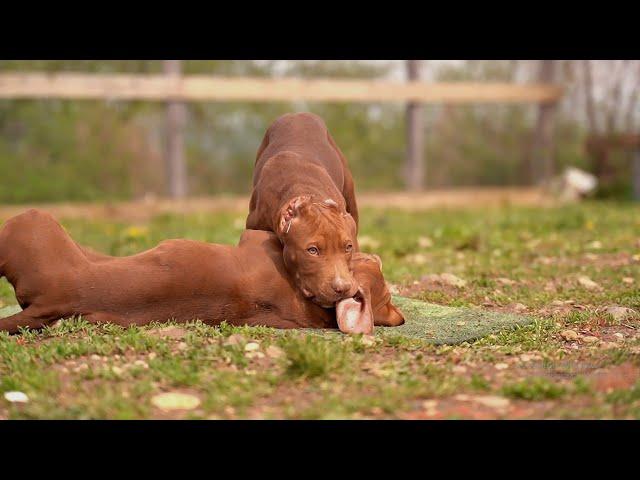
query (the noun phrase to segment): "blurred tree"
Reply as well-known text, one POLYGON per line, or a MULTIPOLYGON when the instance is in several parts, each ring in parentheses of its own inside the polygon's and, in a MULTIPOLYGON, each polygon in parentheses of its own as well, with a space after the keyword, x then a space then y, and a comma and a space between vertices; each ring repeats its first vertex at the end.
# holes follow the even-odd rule
MULTIPOLYGON (((115 199, 163 193, 164 104, 149 102, 79 101, 4 101, 0 101, 0 202, 115 199)), ((189 193, 199 195, 249 191, 255 154, 266 128, 277 116, 290 111, 312 111, 322 116, 350 162, 359 190, 383 190, 404 188, 402 172, 405 147, 403 104, 283 103, 187 103, 185 141, 189 193)), ((506 105, 447 106, 431 105, 424 107, 425 158, 429 158, 428 186, 463 185, 508 185, 529 182, 523 167, 530 152, 536 110, 534 106, 506 105)), ((380 78, 396 74, 397 62, 327 61, 269 61, 187 60, 182 63, 185 74, 212 75, 380 78)), ((639 62, 630 61, 613 68, 611 63, 593 62, 593 114, 598 124, 623 131, 631 129, 638 118, 639 62), (620 77, 618 89, 606 88, 611 79, 620 77)), ((585 76, 580 62, 564 61, 558 65, 559 80, 567 85, 567 94, 560 105, 555 128, 556 141, 554 147, 558 168, 568 164, 589 167, 582 144, 588 129, 585 107, 585 76)), ((439 68, 429 68, 434 81, 535 81, 536 63, 527 61, 464 61, 438 64, 439 68)), ((0 71, 70 71, 104 73, 163 73, 160 60, 88 61, 47 60, 43 61, 0 61, 0 71)))

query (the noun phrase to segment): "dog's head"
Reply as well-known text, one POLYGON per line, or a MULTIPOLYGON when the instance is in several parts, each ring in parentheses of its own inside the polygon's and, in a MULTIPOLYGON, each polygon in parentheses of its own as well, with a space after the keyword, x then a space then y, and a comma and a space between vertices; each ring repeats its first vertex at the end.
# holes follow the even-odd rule
POLYGON ((351 270, 351 261, 356 239, 356 227, 354 219, 349 214, 342 211, 335 201, 329 199, 321 202, 313 202, 309 196, 301 196, 291 200, 279 213, 278 234, 283 246, 283 257, 286 268, 305 297, 326 308, 333 307, 336 302, 342 299, 352 297, 356 294, 358 287, 351 270))
POLYGON ((353 255, 352 264, 355 278, 359 285, 358 293, 352 298, 339 302, 336 307, 337 318, 340 329, 346 333, 372 333, 374 325, 391 327, 404 324, 405 320, 403 315, 397 307, 391 303, 391 294, 384 279, 382 272, 382 262, 379 256, 358 252, 353 255))

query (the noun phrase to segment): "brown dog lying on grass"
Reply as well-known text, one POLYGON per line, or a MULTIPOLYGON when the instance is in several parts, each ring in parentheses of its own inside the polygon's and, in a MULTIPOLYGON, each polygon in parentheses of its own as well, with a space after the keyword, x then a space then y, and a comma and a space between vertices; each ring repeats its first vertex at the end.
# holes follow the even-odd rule
POLYGON ((0 278, 4 275, 14 287, 17 299, 24 311, 0 320, 0 330, 16 334, 21 327, 35 329, 49 325, 59 319, 80 315, 91 323, 109 322, 125 326, 173 320, 181 323, 197 319, 212 325, 225 321, 234 325, 260 325, 281 328, 338 328, 347 333, 371 333, 374 325, 396 326, 405 323, 402 315, 393 305, 381 271, 378 257, 362 254, 354 256, 353 265, 356 279, 360 287, 355 299, 350 298, 338 304, 335 310, 323 308, 307 300, 294 285, 284 267, 280 240, 271 232, 246 230, 237 246, 219 245, 187 240, 167 240, 150 250, 127 257, 112 257, 93 252, 76 244, 51 215, 37 210, 30 210, 7 221, 0 230, 0 278))
POLYGON ((358 213, 354 190, 354 183, 345 158, 335 143, 321 118, 308 112, 282 115, 267 130, 257 153, 253 179, 253 189, 246 229, 273 231, 281 242, 284 265, 305 297, 324 307, 333 307, 337 301, 355 296, 358 288, 350 267, 352 253, 358 250, 357 243, 358 213))

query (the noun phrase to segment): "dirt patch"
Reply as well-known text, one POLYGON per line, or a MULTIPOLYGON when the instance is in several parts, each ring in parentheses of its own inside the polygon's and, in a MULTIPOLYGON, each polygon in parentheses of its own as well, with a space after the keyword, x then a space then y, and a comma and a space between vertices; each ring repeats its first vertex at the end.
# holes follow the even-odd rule
POLYGON ((588 377, 595 389, 600 392, 608 393, 614 390, 631 388, 637 382, 640 377, 640 368, 632 363, 629 362, 596 371, 588 377))
POLYGON ((145 333, 149 336, 157 338, 181 339, 185 338, 188 332, 186 329, 178 327, 168 326, 170 327, 165 327, 148 330, 145 333))

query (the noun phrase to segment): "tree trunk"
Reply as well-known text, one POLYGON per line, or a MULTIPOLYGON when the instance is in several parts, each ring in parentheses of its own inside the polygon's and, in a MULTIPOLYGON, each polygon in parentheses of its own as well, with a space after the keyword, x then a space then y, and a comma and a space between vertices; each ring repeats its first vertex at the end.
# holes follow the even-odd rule
POLYGON ((640 201, 640 145, 638 145, 633 153, 632 164, 632 177, 633 197, 635 201, 640 201))
MULTIPOLYGON (((406 109, 406 136, 407 146, 405 172, 405 183, 409 190, 416 191, 422 190, 424 186, 424 180, 425 170, 423 157, 424 153, 424 135, 423 108, 421 104, 417 102, 408 102, 406 109)), ((419 81, 419 73, 420 61, 416 60, 407 60, 407 74, 409 81, 419 81)))
MULTIPOLYGON (((186 120, 186 105, 182 102, 170 100, 167 104, 166 119, 166 174, 168 193, 171 198, 181 198, 187 196, 187 184, 184 145, 184 132, 186 120)), ((164 71, 167 76, 178 78, 181 76, 181 60, 164 60, 163 65, 164 71)))
MULTIPOLYGON (((536 185, 542 182, 548 182, 555 173, 555 166, 553 134, 555 123, 556 103, 541 103, 538 108, 538 113, 533 142, 533 151, 531 156, 532 160, 530 167, 530 177, 536 185)), ((540 62, 540 68, 538 78, 538 82, 544 84, 554 83, 556 62, 552 60, 544 60, 540 62)))
POLYGON ((589 60, 585 60, 583 63, 584 77, 584 81, 585 105, 590 134, 597 135, 598 131, 597 121, 595 109, 595 104, 593 96, 593 87, 592 68, 589 60))

